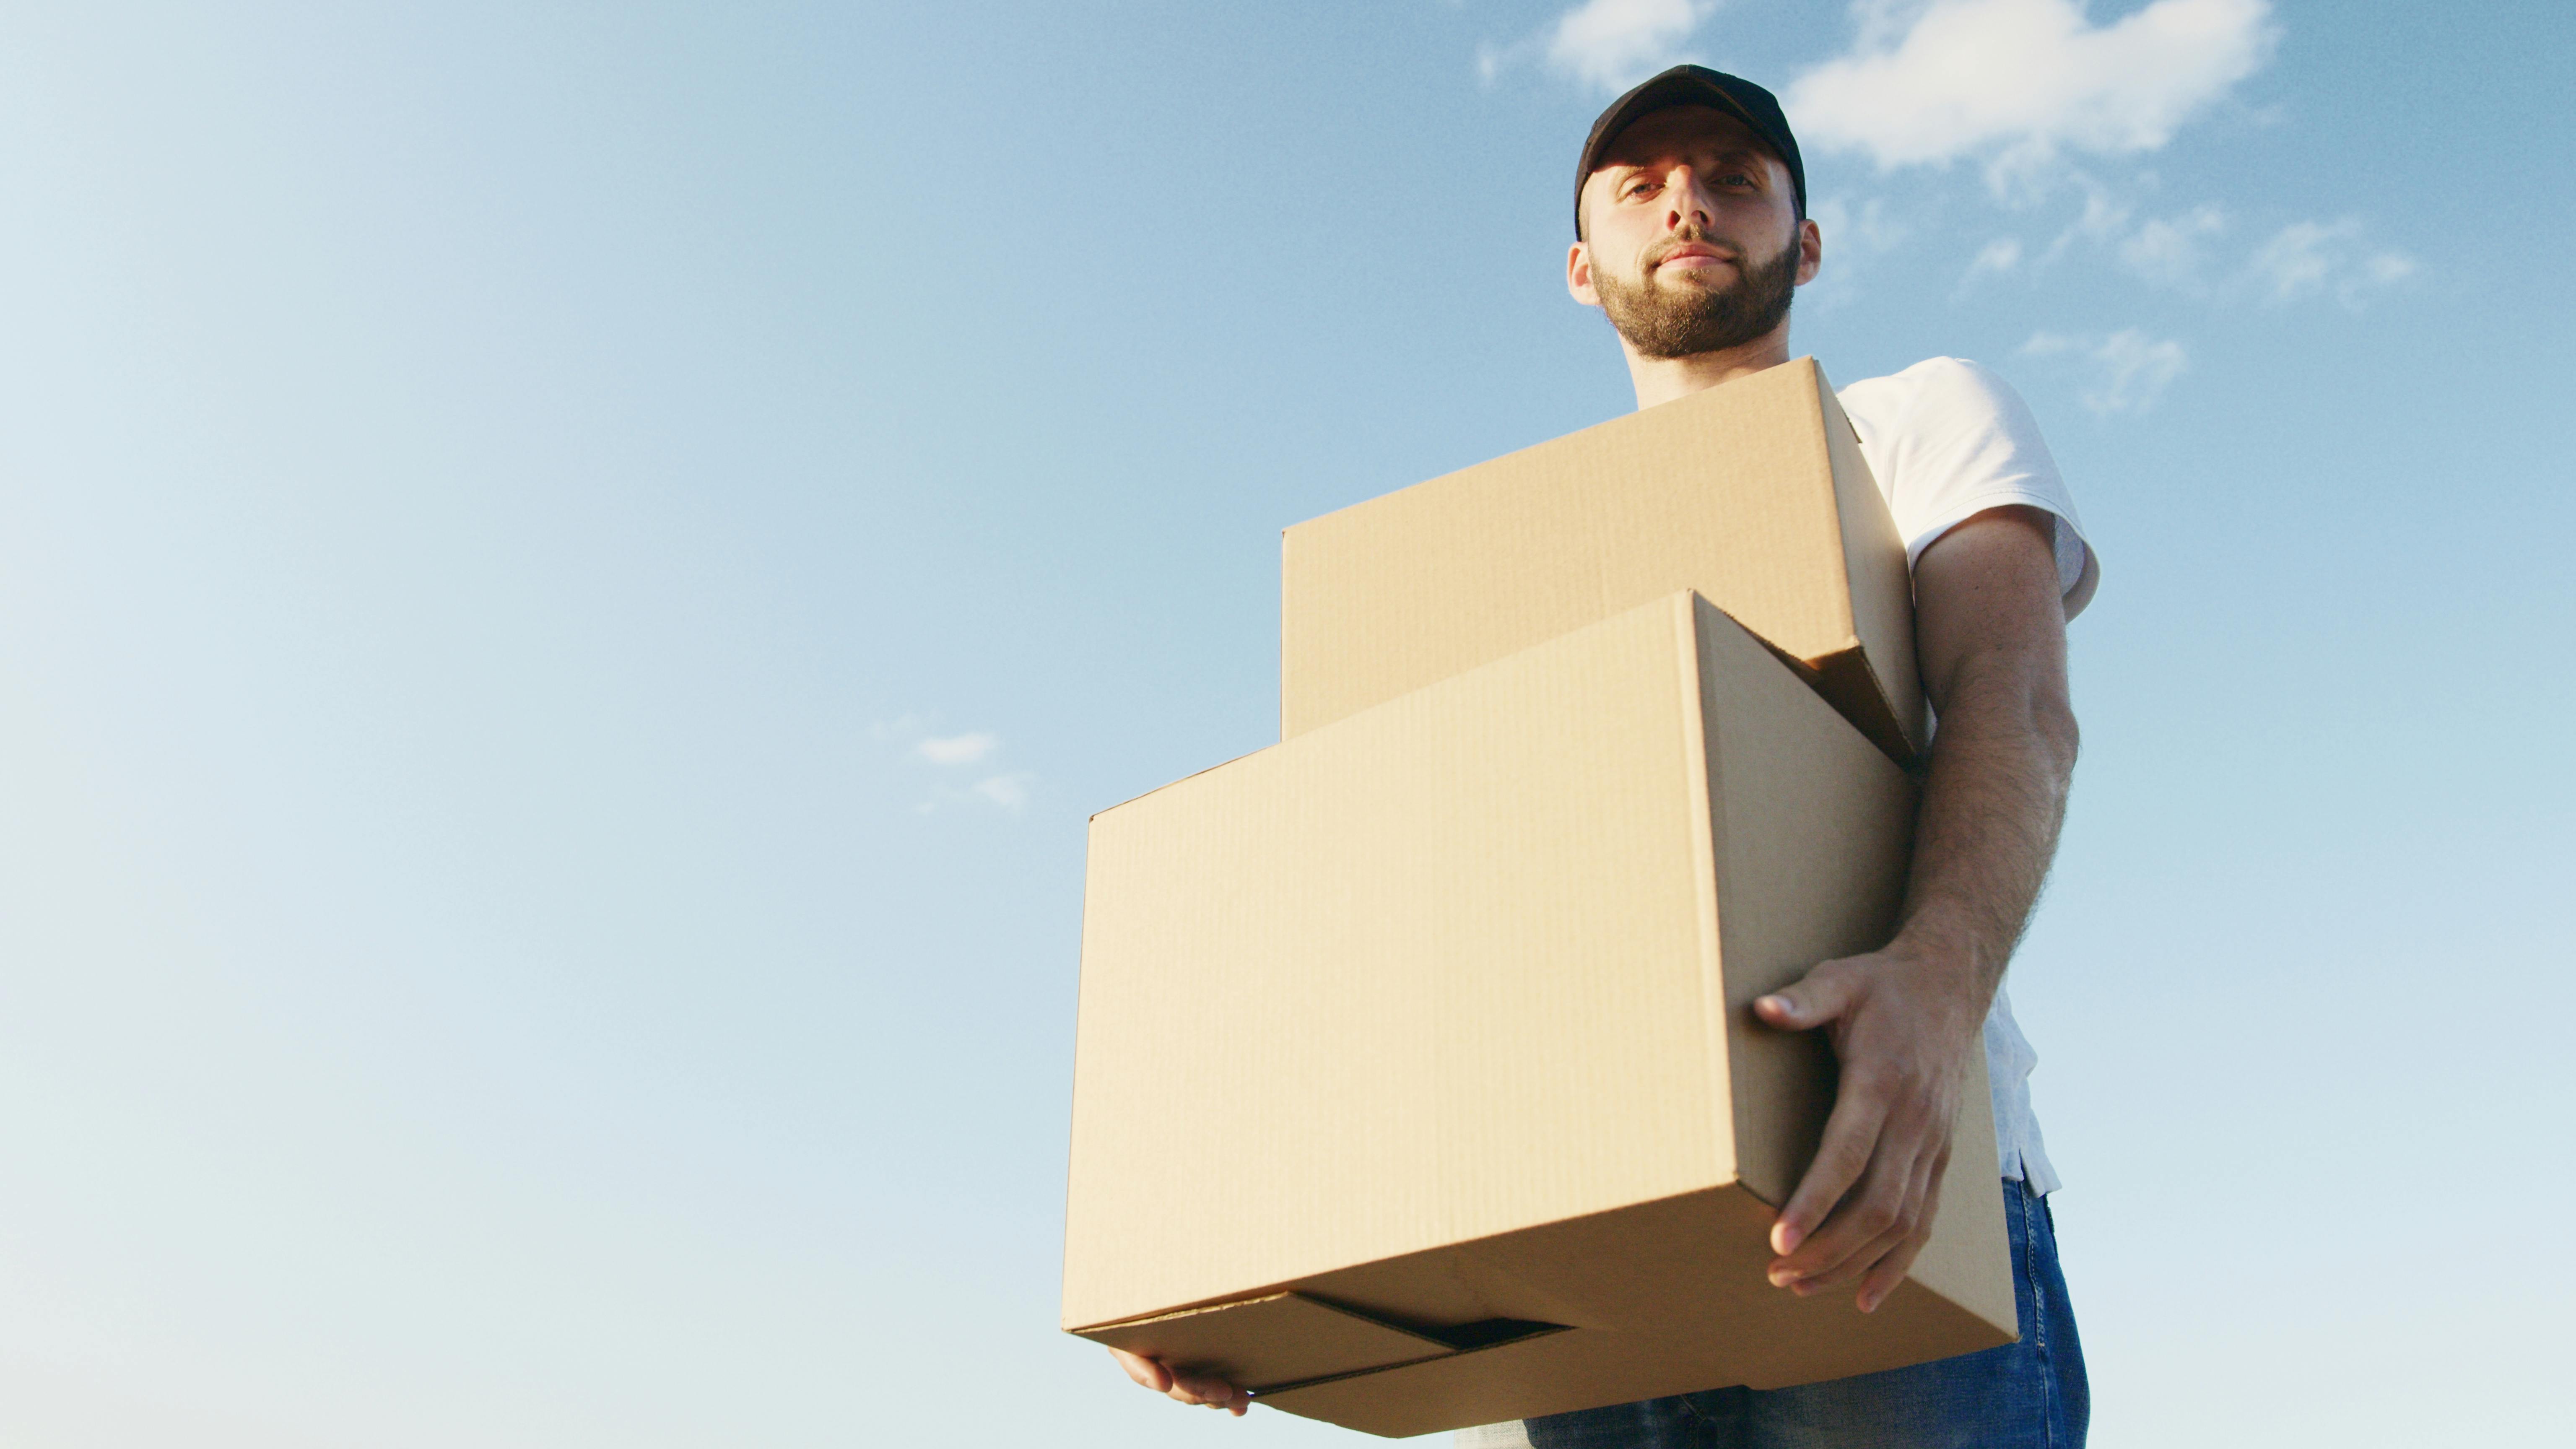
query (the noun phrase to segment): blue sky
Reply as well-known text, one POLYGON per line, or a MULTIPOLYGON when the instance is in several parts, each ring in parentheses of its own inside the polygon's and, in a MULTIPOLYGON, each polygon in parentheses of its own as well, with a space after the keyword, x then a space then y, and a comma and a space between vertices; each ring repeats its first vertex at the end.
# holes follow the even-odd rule
POLYGON ((1562 294, 1574 147, 1611 90, 1677 56, 1712 60, 1781 89, 1807 142, 1827 271, 1798 304, 1796 343, 1846 382, 1948 352, 2001 369, 2047 426, 2106 566, 2072 649, 2087 750, 2059 871, 2012 982, 2031 1036, 2103 1445, 2541 1443, 2576 1265, 2564 1235, 2567 975, 2569 578, 2570 136, 2564 7, 2036 0, 1282 6, 144 5, 14 5, 0 35, 0 1155, 0 1441, 26 1446, 1324 1444, 1340 1432, 1263 1411, 1236 1425, 1146 1398, 1053 1328, 1084 817, 1275 737, 1279 527, 1623 412, 1631 399, 1607 329, 1562 294))

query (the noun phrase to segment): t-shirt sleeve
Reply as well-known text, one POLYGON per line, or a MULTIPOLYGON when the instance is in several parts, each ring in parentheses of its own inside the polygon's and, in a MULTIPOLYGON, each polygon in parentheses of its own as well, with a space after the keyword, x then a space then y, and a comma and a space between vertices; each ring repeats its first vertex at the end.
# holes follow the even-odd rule
POLYGON ((2069 620, 2089 603, 2099 578, 2099 562, 2085 535, 2074 502, 2028 407, 2007 382, 1974 362, 1936 357, 1890 377, 1865 380, 1839 393, 1907 549, 1909 567, 1946 531, 1989 508, 2018 505, 2036 508, 2053 516, 2057 566, 2069 620))

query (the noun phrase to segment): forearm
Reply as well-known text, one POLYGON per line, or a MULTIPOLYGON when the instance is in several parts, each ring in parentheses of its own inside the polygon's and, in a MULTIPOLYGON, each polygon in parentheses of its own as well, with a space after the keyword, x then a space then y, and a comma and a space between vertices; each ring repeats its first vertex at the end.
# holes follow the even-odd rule
POLYGON ((1982 1018, 2030 916, 2056 848, 2077 748, 2076 725, 2057 671, 2031 668, 2027 658, 1996 651, 1985 658, 1962 662, 1947 688, 1918 817, 1914 853, 1899 933, 1891 949, 1916 957, 1951 980, 1962 1002, 1982 1018))

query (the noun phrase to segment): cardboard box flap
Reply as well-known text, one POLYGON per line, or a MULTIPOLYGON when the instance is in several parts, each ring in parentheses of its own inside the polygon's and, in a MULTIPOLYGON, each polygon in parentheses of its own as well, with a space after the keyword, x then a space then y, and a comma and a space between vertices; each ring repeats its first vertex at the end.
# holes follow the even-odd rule
POLYGON ((1455 1352, 1454 1346, 1299 1293, 1286 1292, 1082 1330, 1079 1335, 1103 1344, 1154 1358, 1183 1371, 1209 1374, 1256 1390, 1393 1367, 1455 1352))
POLYGON ((1283 535, 1282 729, 1287 738, 1679 590, 1697 590, 1800 666, 1803 677, 1895 761, 1909 764, 1925 738, 1904 546, 1830 385, 1812 359, 1802 359, 1292 526, 1283 535))
MULTIPOLYGON (((1459 1246, 1424 1262, 1372 1265, 1311 1285, 1324 1295, 1387 1316, 1415 1298, 1411 1290, 1434 1276, 1489 1277, 1514 1285, 1519 1303, 1547 1302, 1567 1326, 1370 1372, 1274 1388, 1258 1397, 1274 1408, 1373 1434, 1398 1437, 1742 1384, 1764 1389, 1874 1372, 2012 1341, 2014 1321, 2009 1261, 1988 1265, 2003 1297, 2000 1318, 1925 1282, 1920 1267, 1872 1315, 1859 1314, 1848 1291, 1798 1299, 1765 1280, 1772 1209, 1737 1184, 1459 1246)), ((1934 1242, 1956 1238, 1960 1222, 1981 1223, 1994 1251, 2007 1256, 1999 1216, 2002 1196, 1989 1159, 1962 1169, 1955 1157, 1934 1242)))
POLYGON ((1905 558, 1905 545, 1861 451, 1857 433, 1819 369, 1816 380, 1842 535, 1853 628, 1865 647, 1816 663, 1815 688, 1894 760, 1910 764, 1928 745, 1928 718, 1914 655, 1912 575, 1910 567, 1890 568, 1887 560, 1905 558))

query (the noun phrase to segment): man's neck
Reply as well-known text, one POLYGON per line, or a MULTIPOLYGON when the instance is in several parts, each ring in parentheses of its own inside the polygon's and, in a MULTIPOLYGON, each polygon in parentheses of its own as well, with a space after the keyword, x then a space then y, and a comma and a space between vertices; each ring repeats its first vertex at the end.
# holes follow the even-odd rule
POLYGON ((1789 361, 1789 330, 1785 322, 1773 332, 1734 348, 1673 358, 1645 357, 1622 342, 1640 410, 1674 400, 1789 361))

